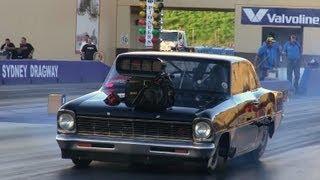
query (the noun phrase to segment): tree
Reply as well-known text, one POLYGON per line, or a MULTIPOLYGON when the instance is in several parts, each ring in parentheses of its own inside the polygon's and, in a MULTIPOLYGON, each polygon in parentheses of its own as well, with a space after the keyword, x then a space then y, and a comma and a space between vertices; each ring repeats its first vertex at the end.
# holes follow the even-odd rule
POLYGON ((198 45, 221 46, 228 46, 234 43, 234 30, 235 12, 223 12, 201 11, 191 11, 169 10, 164 11, 164 29, 181 29, 186 31, 188 38, 189 42, 193 45, 198 45))

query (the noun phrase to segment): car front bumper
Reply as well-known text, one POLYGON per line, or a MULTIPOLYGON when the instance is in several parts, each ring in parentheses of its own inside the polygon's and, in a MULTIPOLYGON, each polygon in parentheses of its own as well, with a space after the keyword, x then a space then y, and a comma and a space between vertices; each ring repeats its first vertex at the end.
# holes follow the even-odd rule
POLYGON ((62 152, 62 158, 69 159, 76 158, 80 158, 101 161, 109 161, 113 162, 126 161, 162 161, 160 160, 169 161, 176 161, 180 160, 185 161, 197 161, 203 160, 205 163, 215 152, 215 145, 212 143, 199 143, 175 141, 129 140, 117 138, 113 138, 92 136, 74 135, 58 134, 56 139, 62 152))

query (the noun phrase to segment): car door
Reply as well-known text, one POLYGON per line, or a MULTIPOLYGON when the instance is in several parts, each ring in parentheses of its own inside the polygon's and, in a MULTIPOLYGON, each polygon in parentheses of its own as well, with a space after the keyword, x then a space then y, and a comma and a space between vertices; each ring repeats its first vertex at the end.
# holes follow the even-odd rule
POLYGON ((250 78, 253 78, 249 75, 248 64, 241 62, 234 66, 235 70, 233 81, 236 84, 235 87, 238 87, 238 94, 234 95, 234 100, 237 105, 238 109, 238 115, 236 123, 235 138, 235 143, 237 154, 242 154, 247 152, 255 148, 256 143, 259 132, 259 129, 256 123, 258 117, 256 112, 257 108, 260 104, 259 99, 256 97, 254 92, 257 90, 257 84, 250 78))

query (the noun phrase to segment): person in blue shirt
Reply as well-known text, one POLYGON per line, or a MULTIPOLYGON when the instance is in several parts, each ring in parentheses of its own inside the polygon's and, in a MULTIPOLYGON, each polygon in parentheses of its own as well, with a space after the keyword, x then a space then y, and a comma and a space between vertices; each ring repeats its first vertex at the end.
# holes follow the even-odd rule
POLYGON ((301 62, 302 50, 300 43, 297 41, 297 37, 295 34, 291 34, 290 36, 290 40, 284 45, 283 53, 287 60, 287 77, 288 79, 294 87, 296 92, 297 92, 299 86, 300 72, 300 66, 301 62), (294 79, 294 82, 292 82, 293 76, 293 72, 295 77, 294 79))
POLYGON ((275 39, 272 37, 268 37, 266 41, 259 49, 257 55, 256 65, 259 72, 259 74, 260 80, 264 80, 267 76, 268 75, 268 71, 276 67, 277 65, 277 54, 274 47, 275 39))
MULTIPOLYGON (((274 32, 270 32, 268 35, 268 37, 272 37, 274 40, 272 47, 273 54, 274 52, 276 57, 275 65, 276 67, 280 67, 281 59, 282 51, 282 47, 280 43, 276 41, 276 34, 274 32)), ((262 43, 265 45, 266 43, 266 41, 262 43)))

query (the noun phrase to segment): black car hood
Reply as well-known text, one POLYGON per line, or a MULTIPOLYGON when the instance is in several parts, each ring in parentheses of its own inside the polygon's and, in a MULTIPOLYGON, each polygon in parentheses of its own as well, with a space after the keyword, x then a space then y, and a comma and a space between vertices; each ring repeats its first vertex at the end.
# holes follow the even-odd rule
POLYGON ((102 117, 110 117, 123 118, 151 120, 164 120, 173 121, 188 122, 192 122, 196 118, 196 114, 199 114, 199 109, 195 108, 183 107, 173 107, 163 112, 147 112, 137 111, 127 107, 124 103, 113 107, 106 105, 104 101, 107 95, 100 91, 98 91, 82 97, 69 103, 62 108, 72 110, 79 116, 102 117))

